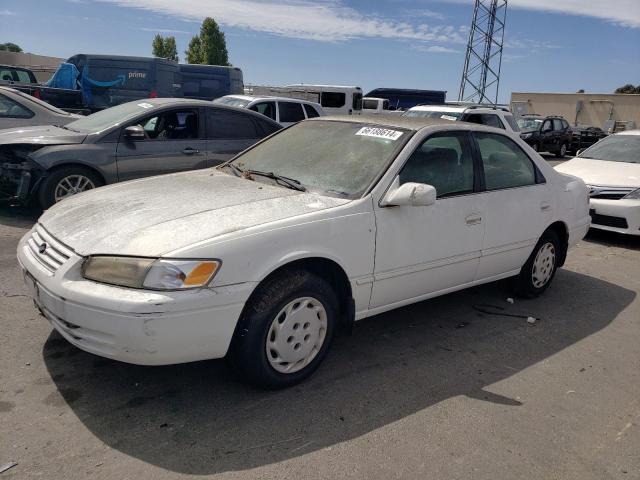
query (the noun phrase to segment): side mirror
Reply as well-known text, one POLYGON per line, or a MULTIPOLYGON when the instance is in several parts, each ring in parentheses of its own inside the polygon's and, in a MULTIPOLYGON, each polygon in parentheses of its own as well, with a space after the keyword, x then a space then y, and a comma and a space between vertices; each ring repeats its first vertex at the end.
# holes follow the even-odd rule
POLYGON ((433 205, 436 200, 436 191, 435 187, 426 184, 410 182, 399 185, 399 178, 397 177, 394 183, 381 202, 381 206, 426 206, 433 205))
POLYGON ((146 134, 142 126, 138 125, 133 125, 135 126, 130 126, 125 128, 124 133, 125 138, 132 141, 139 140, 143 140, 146 138, 146 134))

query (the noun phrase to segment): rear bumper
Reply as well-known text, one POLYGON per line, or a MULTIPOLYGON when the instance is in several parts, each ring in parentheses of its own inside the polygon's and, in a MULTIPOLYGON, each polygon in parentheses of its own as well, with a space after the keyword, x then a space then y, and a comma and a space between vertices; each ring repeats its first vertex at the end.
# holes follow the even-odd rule
POLYGON ((582 240, 588 231, 591 225, 591 220, 590 216, 587 216, 579 222, 570 228, 569 231, 568 246, 570 247, 576 244, 581 240, 582 240))
POLYGON ((592 222, 591 227, 593 228, 631 235, 640 235, 640 200, 624 199, 617 200, 595 199, 590 199, 590 213, 592 217, 592 222))
POLYGON ((55 329, 68 341, 83 350, 107 358, 140 365, 165 365, 225 357, 238 320, 245 303, 254 287, 255 283, 245 283, 227 287, 207 288, 189 291, 160 292, 130 289, 101 284, 84 279, 81 275, 80 268, 83 259, 74 254, 53 273, 42 266, 27 243, 29 232, 18 246, 18 260, 24 272, 25 281, 36 304, 55 329))

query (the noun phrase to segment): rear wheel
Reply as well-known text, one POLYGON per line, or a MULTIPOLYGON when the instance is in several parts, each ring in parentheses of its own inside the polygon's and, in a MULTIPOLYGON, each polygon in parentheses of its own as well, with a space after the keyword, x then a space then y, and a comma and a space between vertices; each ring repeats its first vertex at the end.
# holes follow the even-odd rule
POLYGON ((338 313, 338 300, 331 286, 322 278, 305 270, 290 270, 278 274, 259 287, 247 304, 232 346, 231 360, 249 382, 265 388, 284 388, 302 381, 314 372, 326 355, 331 343, 338 313))
POLYGON ((522 296, 532 298, 541 295, 549 286, 555 275, 559 261, 562 257, 561 244, 557 234, 551 230, 547 230, 541 237, 526 263, 522 268, 520 273, 515 279, 515 292, 522 296))
POLYGON ((565 157, 567 153, 567 144, 563 142, 558 152, 556 152, 556 156, 560 158, 563 157, 565 157))
POLYGON ((82 166, 67 166, 51 171, 39 187, 38 198, 41 207, 45 209, 60 201, 70 196, 104 185, 102 179, 94 172, 82 166))

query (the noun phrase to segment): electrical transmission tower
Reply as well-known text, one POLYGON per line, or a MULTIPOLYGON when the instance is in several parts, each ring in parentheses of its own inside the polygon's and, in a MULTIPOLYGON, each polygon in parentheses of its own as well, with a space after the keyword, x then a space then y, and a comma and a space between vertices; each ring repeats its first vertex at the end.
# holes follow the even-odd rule
POLYGON ((506 17, 507 0, 476 0, 463 71, 458 100, 479 103, 497 104, 506 17))

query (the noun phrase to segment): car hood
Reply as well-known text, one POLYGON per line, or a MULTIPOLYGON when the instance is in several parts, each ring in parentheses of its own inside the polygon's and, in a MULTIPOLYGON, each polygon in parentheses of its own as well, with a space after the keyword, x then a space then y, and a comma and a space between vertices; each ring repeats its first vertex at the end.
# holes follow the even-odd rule
POLYGON ((640 187, 640 164, 626 162, 608 161, 577 157, 554 167, 557 171, 575 176, 581 178, 586 184, 602 186, 640 187))
POLYGON ((345 204, 350 200, 321 196, 240 178, 210 169, 161 176, 104 187, 73 196, 55 205, 44 213, 39 221, 48 232, 80 255, 105 254, 157 256, 229 233, 288 218, 345 204))
POLYGON ((37 144, 44 145, 75 144, 82 143, 86 137, 86 134, 71 131, 51 125, 41 126, 18 127, 0 130, 0 145, 15 144, 37 144))

